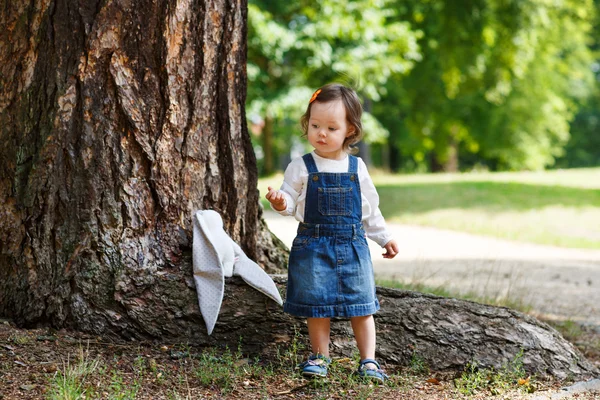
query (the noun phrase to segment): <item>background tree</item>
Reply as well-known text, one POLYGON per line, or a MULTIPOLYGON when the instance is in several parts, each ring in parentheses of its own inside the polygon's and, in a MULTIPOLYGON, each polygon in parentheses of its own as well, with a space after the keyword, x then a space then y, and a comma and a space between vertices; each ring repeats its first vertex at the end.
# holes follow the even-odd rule
MULTIPOLYGON (((263 155, 262 172, 268 174, 287 164, 290 148, 294 145, 301 148, 300 152, 306 151, 297 139, 301 134, 298 122, 313 91, 329 81, 345 81, 356 87, 367 104, 372 100, 378 100, 386 82, 392 74, 405 74, 419 57, 416 42, 417 36, 405 22, 388 20, 391 15, 390 0, 337 0, 289 2, 251 0, 249 6, 248 72, 249 78, 248 117, 262 116, 265 121, 258 144, 263 155), (277 166, 278 153, 284 155, 284 162, 277 166)), ((384 142, 388 132, 370 114, 366 105, 365 121, 369 132, 368 142, 384 142)))
POLYGON ((591 59, 587 45, 593 9, 591 1, 566 1, 559 5, 536 1, 507 1, 484 0, 460 3, 436 0, 398 3, 398 18, 403 21, 410 21, 414 29, 422 30, 423 34, 419 42, 424 57, 405 77, 389 80, 388 95, 375 108, 375 114, 388 127, 395 123, 397 128, 390 128, 392 144, 402 152, 405 160, 419 164, 426 164, 429 170, 456 171, 461 161, 465 165, 482 164, 492 169, 538 169, 553 165, 569 137, 569 123, 575 110, 573 100, 584 97, 591 81, 589 70, 591 59))
POLYGON ((36 1, 32 2, 0 1, 0 147, 0 314, 14 319, 20 326, 46 322, 56 326, 72 326, 91 331, 117 331, 126 336, 177 335, 195 330, 200 317, 191 272, 191 212, 209 207, 222 213, 227 230, 250 256, 270 270, 286 264, 260 217, 255 159, 245 125, 246 5, 244 1, 141 1, 117 0, 109 2, 36 1))
POLYGON ((600 165, 600 0, 595 0, 595 20, 593 29, 589 39, 590 47, 595 61, 591 63, 590 68, 595 79, 590 85, 591 91, 590 96, 585 98, 579 98, 577 113, 570 126, 570 139, 564 150, 564 155, 558 159, 557 165, 561 167, 588 167, 600 165))

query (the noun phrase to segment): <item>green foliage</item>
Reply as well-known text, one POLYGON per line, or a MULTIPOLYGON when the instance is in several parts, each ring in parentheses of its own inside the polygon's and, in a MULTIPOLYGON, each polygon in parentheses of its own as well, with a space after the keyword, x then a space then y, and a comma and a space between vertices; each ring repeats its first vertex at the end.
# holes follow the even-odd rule
POLYGON ((401 150, 406 159, 447 168, 457 159, 472 165, 474 159, 492 169, 540 169, 553 164, 569 137, 569 123, 574 113, 574 99, 585 97, 592 77, 589 70, 591 55, 586 42, 590 34, 593 6, 591 1, 566 1, 559 5, 541 0, 511 1, 488 0, 452 2, 445 0, 399 2, 399 17, 424 32, 419 43, 423 53, 423 61, 415 65, 408 76, 388 81, 389 94, 375 110, 375 115, 386 119, 385 127, 401 117, 403 123, 395 129, 390 129, 393 144, 401 150))
MULTIPOLYGON (((390 22, 391 10, 389 0, 315 0, 299 2, 273 2, 251 1, 248 7, 248 80, 247 113, 250 120, 262 118, 266 122, 260 138, 254 137, 255 147, 260 148, 259 160, 264 152, 273 155, 290 152, 291 137, 300 137, 301 133, 298 121, 308 105, 308 100, 315 89, 328 82, 339 81, 352 85, 366 99, 378 100, 388 79, 394 74, 401 75, 407 72, 420 57, 416 43, 418 34, 410 30, 408 24, 401 21, 390 22)), ((387 130, 366 112, 364 121, 369 132, 365 140, 372 142, 384 142, 388 134, 387 130)))
POLYGON ((390 152, 392 170, 444 170, 480 168, 495 170, 537 170, 553 166, 558 158, 560 166, 597 165, 600 161, 599 110, 600 86, 594 76, 600 69, 595 52, 598 48, 598 0, 566 0, 562 2, 505 0, 414 0, 409 2, 397 0, 306 0, 295 2, 251 0, 248 11, 248 114, 251 119, 261 118, 268 121, 261 137, 254 137, 254 145, 275 156, 287 153, 300 134, 298 121, 312 92, 324 83, 339 80, 353 83, 365 101, 366 142, 383 144, 382 149, 390 152))
POLYGON ((557 162, 557 166, 562 167, 581 167, 596 166, 600 165, 600 0, 595 0, 596 17, 590 40, 589 46, 593 53, 595 60, 590 67, 591 71, 594 75, 595 79, 593 83, 588 86, 592 93, 589 97, 582 99, 578 102, 578 112, 570 126, 571 137, 565 148, 564 155, 557 162))

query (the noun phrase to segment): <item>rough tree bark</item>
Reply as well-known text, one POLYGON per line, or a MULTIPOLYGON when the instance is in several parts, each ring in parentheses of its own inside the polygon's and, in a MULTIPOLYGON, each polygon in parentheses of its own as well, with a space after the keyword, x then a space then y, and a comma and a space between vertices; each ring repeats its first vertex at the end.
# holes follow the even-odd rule
POLYGON ((285 264, 284 254, 273 242, 259 210, 256 164, 245 122, 246 70, 246 0, 34 0, 24 1, 0 0, 0 236, 0 315, 10 317, 24 327, 42 323, 96 331, 116 331, 127 336, 170 335, 197 325, 197 304, 186 295, 195 290, 190 272, 191 212, 197 209, 214 209, 222 213, 227 230, 251 257, 273 272, 285 264))
MULTIPOLYGON (((462 371, 468 363, 475 363, 482 367, 501 368, 517 358, 522 351, 522 363, 527 372, 541 377, 551 376, 562 380, 570 377, 582 379, 598 375, 599 371, 570 343, 548 325, 514 310, 408 291, 377 287, 377 293, 382 308, 375 316, 377 331, 377 358, 395 365, 409 365, 415 356, 435 371, 462 371)), ((204 328, 196 335, 194 342, 203 345, 228 345, 233 349, 240 345, 247 353, 269 355, 284 354, 294 339, 308 348, 308 337, 305 320, 293 317, 282 312, 282 308, 247 285, 240 278, 232 278, 226 281, 226 291, 220 315, 212 335, 208 337, 204 328)), ((332 323, 332 348, 334 356, 351 356, 356 349, 349 321, 339 320, 332 323)), ((285 289, 285 277, 275 279, 281 290, 285 289)))

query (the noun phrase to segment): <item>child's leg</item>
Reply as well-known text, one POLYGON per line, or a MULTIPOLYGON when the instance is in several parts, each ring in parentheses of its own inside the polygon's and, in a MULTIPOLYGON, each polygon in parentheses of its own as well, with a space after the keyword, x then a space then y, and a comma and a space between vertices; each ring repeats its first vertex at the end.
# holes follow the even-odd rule
POLYGON ((329 357, 330 331, 330 318, 308 318, 307 321, 310 343, 311 341, 311 349, 313 354, 320 354, 326 357, 329 357))
MULTIPOLYGON (((373 315, 368 316, 352 317, 351 322, 352 327, 355 337, 361 360, 370 359, 375 359, 376 335, 374 320, 373 315)), ((370 363, 367 367, 371 367, 370 363)))
POLYGON ((379 363, 375 359, 376 335, 374 320, 373 315, 358 317, 351 318, 351 322, 357 344, 360 354, 361 362, 359 363, 358 374, 364 378, 373 379, 383 383, 388 377, 381 368, 379 363))

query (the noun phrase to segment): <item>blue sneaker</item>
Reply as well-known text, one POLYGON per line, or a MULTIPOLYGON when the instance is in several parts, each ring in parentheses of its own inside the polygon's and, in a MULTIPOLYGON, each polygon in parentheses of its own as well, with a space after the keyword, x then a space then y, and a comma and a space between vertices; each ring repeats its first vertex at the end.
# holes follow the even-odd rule
POLYGON ((315 355, 311 355, 308 360, 300 364, 299 366, 302 370, 302 375, 305 377, 323 377, 327 376, 328 371, 328 367, 331 363, 331 358, 328 358, 320 354, 315 355))
POLYGON ((358 375, 364 378, 375 380, 381 382, 379 383, 384 383, 385 380, 389 378, 384 372, 381 368, 379 363, 373 359, 365 359, 359 362, 359 366, 357 371, 358 375), (372 364, 376 366, 376 369, 367 368, 365 365, 367 364, 372 364))

